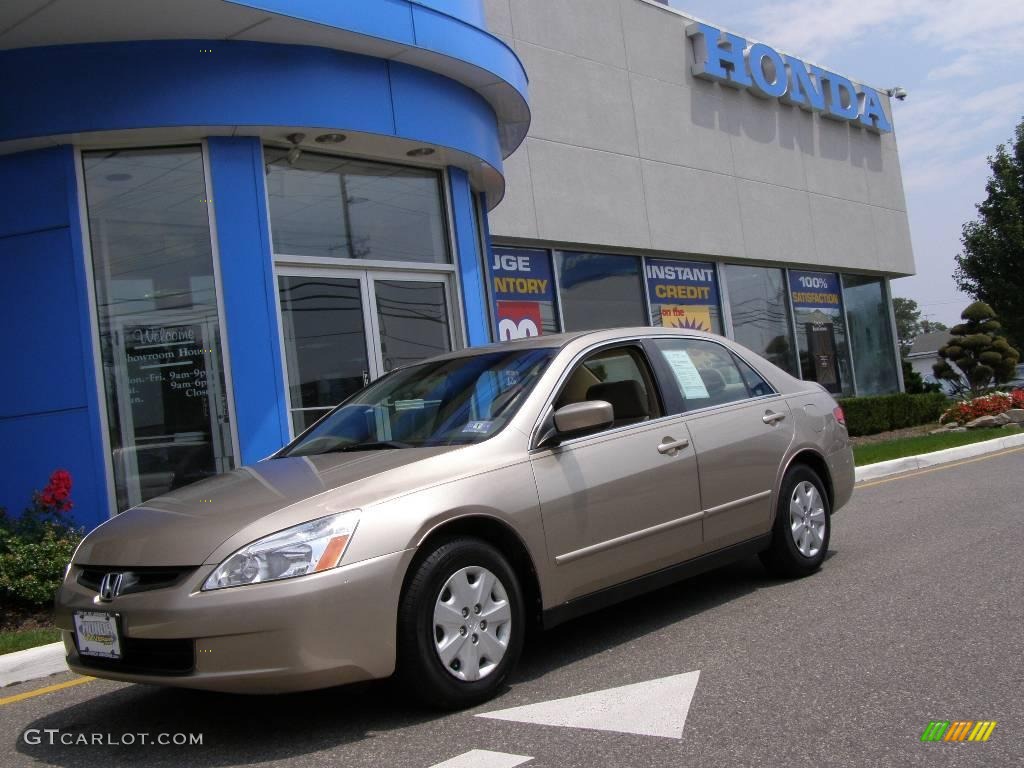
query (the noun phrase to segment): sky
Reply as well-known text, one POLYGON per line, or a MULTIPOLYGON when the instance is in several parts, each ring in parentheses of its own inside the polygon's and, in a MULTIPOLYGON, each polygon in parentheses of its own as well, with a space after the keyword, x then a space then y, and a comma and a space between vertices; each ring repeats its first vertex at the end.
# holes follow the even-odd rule
POLYGON ((915 299, 928 319, 954 324, 971 299, 957 291, 952 277, 963 224, 976 217, 976 204, 984 199, 989 169, 986 160, 999 144, 1009 144, 1016 124, 1024 117, 1024 0, 818 0, 813 3, 777 0, 670 0, 670 5, 741 36, 757 40, 858 81, 879 88, 902 86, 909 94, 904 102, 893 101, 895 130, 903 175, 917 275, 892 281, 893 295, 915 299))

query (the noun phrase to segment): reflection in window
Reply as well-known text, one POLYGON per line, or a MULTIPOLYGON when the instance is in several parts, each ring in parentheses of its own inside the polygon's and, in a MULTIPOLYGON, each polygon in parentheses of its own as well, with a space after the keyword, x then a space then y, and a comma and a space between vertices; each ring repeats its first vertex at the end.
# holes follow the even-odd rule
POLYGON ((202 154, 199 148, 85 153, 83 159, 100 342, 117 506, 120 510, 232 467, 233 453, 225 385, 202 154))
POLYGON ((354 279, 284 276, 279 279, 280 300, 285 356, 287 366, 294 431, 298 434, 352 394, 362 388, 369 377, 369 366, 363 316, 360 282, 354 279))
POLYGON ((264 151, 267 163, 267 185, 274 250, 276 254, 411 262, 444 263, 450 262, 445 229, 440 176, 434 171, 303 152, 292 164, 287 160, 288 150, 267 147, 264 151))
POLYGON ((786 288, 782 270, 734 265, 724 265, 734 332, 734 339, 792 375, 798 375, 795 366, 794 343, 790 322, 786 288))
POLYGON ((444 284, 439 282, 390 280, 376 280, 374 284, 378 313, 380 342, 385 372, 451 351, 451 335, 444 284))
POLYGON ((849 331, 854 370, 859 395, 869 395, 890 393, 898 390, 895 350, 893 342, 892 325, 882 279, 856 275, 843 275, 844 294, 850 327, 849 331))
POLYGON ((559 275, 560 297, 566 331, 571 331, 646 325, 640 259, 630 256, 572 252, 556 252, 556 269, 559 275))

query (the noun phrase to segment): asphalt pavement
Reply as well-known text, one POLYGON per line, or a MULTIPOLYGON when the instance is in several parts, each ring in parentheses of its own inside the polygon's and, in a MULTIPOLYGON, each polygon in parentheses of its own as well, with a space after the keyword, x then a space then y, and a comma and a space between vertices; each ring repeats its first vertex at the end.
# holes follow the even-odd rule
POLYGON ((444 768, 580 768, 628 766, 1019 766, 1024 757, 1024 449, 866 484, 835 518, 830 555, 819 574, 795 582, 770 579, 754 558, 566 624, 533 640, 511 685, 498 699, 469 712, 441 715, 415 708, 397 685, 388 681, 293 696, 241 697, 89 681, 66 674, 0 690, 0 766, 214 766, 247 765, 444 768), (933 721, 997 721, 987 742, 921 742, 922 731, 933 721), (199 734, 203 744, 142 744, 142 733, 148 742, 169 734, 199 734), (587 694, 589 698, 508 713, 504 710, 587 694), (9 698, 67 682, 67 687, 13 701, 9 698), (496 712, 513 720, 474 716, 496 712))

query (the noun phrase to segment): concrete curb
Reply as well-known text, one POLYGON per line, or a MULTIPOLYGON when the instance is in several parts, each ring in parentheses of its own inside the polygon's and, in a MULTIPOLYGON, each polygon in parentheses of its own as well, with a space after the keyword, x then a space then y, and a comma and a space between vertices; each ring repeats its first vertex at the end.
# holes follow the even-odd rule
POLYGON ((856 482, 860 483, 902 473, 975 457, 1008 449, 1024 446, 1024 433, 943 450, 867 465, 856 469, 856 482))
POLYGON ((57 642, 27 649, 21 651, 0 655, 0 688, 23 682, 45 677, 50 675, 69 671, 65 659, 65 650, 63 642, 57 642))

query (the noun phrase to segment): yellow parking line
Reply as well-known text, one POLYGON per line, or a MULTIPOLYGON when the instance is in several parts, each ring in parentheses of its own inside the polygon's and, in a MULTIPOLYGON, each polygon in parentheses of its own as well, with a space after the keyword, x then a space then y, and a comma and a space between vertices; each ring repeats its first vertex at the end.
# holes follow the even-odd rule
POLYGON ((0 706, 10 704, 38 696, 75 686, 94 681, 95 678, 84 676, 72 680, 47 686, 0 699, 0 706))
POLYGON ((856 485, 854 489, 861 489, 875 486, 899 480, 913 478, 922 475, 968 464, 991 459, 1019 452, 1024 451, 1024 447, 1020 447, 1006 450, 956 462, 945 463, 934 467, 918 470, 871 482, 856 485))

